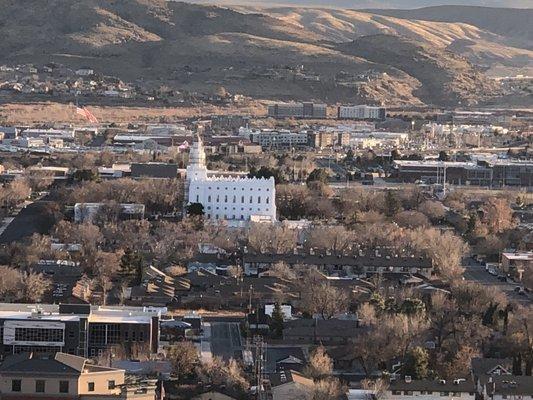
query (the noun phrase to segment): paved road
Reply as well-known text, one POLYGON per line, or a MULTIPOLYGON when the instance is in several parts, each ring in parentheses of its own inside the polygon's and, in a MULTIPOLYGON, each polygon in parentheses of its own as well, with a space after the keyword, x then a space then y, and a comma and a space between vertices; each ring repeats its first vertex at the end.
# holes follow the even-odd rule
POLYGON ((213 355, 221 357, 225 360, 229 360, 231 358, 236 358, 242 349, 242 342, 238 323, 216 322, 211 322, 211 351, 213 355))
POLYGON ((45 210, 48 202, 44 200, 39 200, 29 205, 20 211, 20 212, 0 235, 0 244, 8 244, 15 241, 19 241, 26 237, 30 236, 34 233, 39 233, 44 234, 48 233, 52 226, 52 222, 45 210))
POLYGON ((498 287, 502 292, 506 294, 509 300, 524 303, 532 303, 533 299, 531 295, 526 293, 523 296, 514 291, 518 284, 513 282, 502 282, 496 277, 488 273, 483 266, 471 259, 469 259, 465 266, 465 271, 464 275, 465 279, 479 283, 483 285, 498 287))

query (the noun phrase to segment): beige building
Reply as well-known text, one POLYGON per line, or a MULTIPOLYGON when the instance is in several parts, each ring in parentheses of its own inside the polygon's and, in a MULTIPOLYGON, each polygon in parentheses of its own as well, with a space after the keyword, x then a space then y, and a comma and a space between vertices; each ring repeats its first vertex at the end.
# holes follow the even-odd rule
POLYGON ((292 370, 283 370, 271 376, 271 391, 273 400, 305 400, 310 399, 313 392, 313 380, 305 377, 301 374, 292 370))
POLYGON ((533 270, 533 251, 523 251, 521 252, 516 252, 502 253, 501 261, 502 271, 516 278, 520 281, 522 281, 525 271, 533 270))
POLYGON ((29 400, 38 399, 109 400, 116 399, 155 400, 155 382, 135 383, 126 381, 125 370, 95 365, 85 358, 63 353, 58 353, 53 357, 35 357, 29 352, 8 357, 0 366, 0 400, 22 399, 29 400))

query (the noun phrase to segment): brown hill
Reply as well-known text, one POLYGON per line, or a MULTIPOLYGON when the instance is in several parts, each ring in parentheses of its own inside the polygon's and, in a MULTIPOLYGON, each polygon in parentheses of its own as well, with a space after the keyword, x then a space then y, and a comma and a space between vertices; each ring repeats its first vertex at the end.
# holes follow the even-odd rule
POLYGON ((261 98, 306 99, 319 99, 331 102, 362 100, 391 104, 475 102, 493 93, 493 87, 467 61, 444 50, 458 39, 476 39, 476 28, 442 24, 437 30, 420 22, 412 22, 413 26, 393 17, 387 26, 378 18, 390 18, 354 12, 324 12, 322 25, 316 23, 318 10, 309 18, 306 10, 294 11, 298 17, 287 14, 259 12, 154 0, 0 0, 0 64, 24 62, 41 63, 53 61, 76 67, 91 66, 101 73, 114 75, 128 81, 142 80, 143 84, 164 85, 196 91, 208 91, 221 84, 231 91, 261 98), (392 30, 392 21, 396 24, 392 33, 415 39, 425 37, 424 46, 415 46, 413 41, 389 35, 374 35, 392 30), (367 25, 353 33, 353 17, 368 19, 367 25), (355 84, 339 85, 339 76, 347 77, 355 84), (402 57, 416 62, 397 62, 400 50, 402 57), (347 42, 362 35, 355 43, 347 42))

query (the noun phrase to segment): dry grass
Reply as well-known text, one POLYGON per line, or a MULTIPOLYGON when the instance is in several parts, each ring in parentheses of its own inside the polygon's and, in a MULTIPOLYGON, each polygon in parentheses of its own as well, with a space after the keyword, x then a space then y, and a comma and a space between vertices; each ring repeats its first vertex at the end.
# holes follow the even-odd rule
MULTIPOLYGON (((92 113, 103 123, 109 123, 113 122, 118 124, 131 123, 139 123, 183 120, 189 118, 198 118, 216 115, 241 114, 257 117, 266 115, 266 107, 261 101, 254 101, 242 106, 221 107, 209 105, 194 107, 182 107, 178 108, 168 107, 156 107, 88 106, 92 113)), ((76 114, 74 105, 50 102, 28 104, 10 103, 0 105, 0 120, 5 119, 5 123, 10 124, 69 123, 78 124, 86 121, 82 117, 76 114)))

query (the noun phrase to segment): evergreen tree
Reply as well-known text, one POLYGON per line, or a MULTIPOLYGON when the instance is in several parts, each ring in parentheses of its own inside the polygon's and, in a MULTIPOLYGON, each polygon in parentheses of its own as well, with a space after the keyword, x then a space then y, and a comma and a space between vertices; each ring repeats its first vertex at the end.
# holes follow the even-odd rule
POLYGON ((408 353, 405 366, 405 374, 413 377, 413 379, 424 379, 428 377, 429 372, 428 368, 429 362, 429 356, 427 352, 428 351, 421 347, 415 347, 408 353))
POLYGON ((307 184, 311 183, 312 182, 319 181, 317 182, 327 183, 329 176, 325 169, 319 168, 312 170, 307 179, 307 184))
POLYGON ((473 234, 475 230, 477 223, 477 216, 475 213, 471 213, 469 217, 469 218, 466 231, 465 234, 469 236, 473 234))
POLYGON ((187 206, 187 214, 190 216, 203 216, 204 214, 204 206, 200 203, 192 203, 187 206))
POLYGON ((271 319, 270 328, 271 334, 273 338, 281 338, 283 334, 284 320, 283 312, 279 303, 276 303, 273 310, 271 319))
POLYGON ((513 357, 512 370, 513 375, 522 375, 522 358, 521 353, 517 353, 519 354, 513 357))
POLYGON ((386 215, 390 217, 396 214, 400 209, 400 202, 396 195, 390 190, 387 190, 385 200, 386 211, 386 215))

